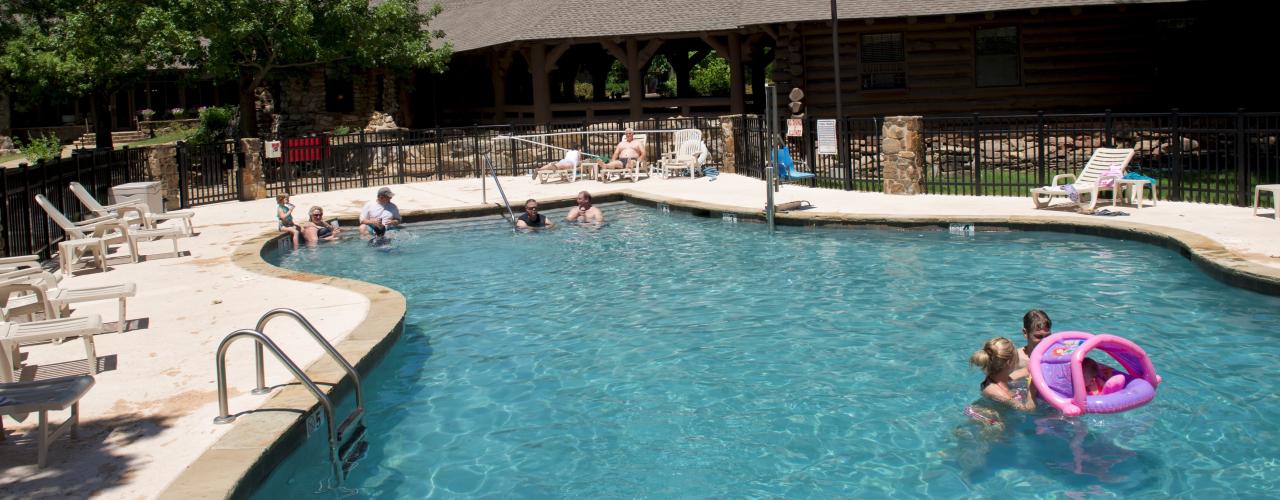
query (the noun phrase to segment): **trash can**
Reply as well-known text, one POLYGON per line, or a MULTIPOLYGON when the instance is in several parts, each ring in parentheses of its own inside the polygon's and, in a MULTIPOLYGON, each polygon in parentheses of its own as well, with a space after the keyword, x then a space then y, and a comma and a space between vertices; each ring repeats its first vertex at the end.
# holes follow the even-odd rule
POLYGON ((115 204, 131 199, 140 199, 147 203, 149 213, 164 213, 165 209, 159 181, 151 181, 149 182, 134 182, 113 186, 110 190, 110 204, 115 204))

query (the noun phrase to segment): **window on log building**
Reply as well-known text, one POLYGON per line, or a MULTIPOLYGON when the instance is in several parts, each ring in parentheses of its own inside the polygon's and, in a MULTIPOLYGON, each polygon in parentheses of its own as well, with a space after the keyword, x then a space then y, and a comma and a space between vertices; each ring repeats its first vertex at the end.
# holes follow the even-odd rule
POLYGON ((1019 41, 1017 27, 1010 26, 996 28, 980 29, 976 30, 976 59, 975 63, 976 87, 1010 86, 1021 84, 1019 41))
POLYGON ((903 33, 883 33, 879 34, 861 34, 861 89, 866 90, 905 89, 906 85, 905 47, 903 39, 903 33))
POLYGON ((353 82, 349 76, 344 77, 331 74, 327 74, 325 81, 325 108, 326 112, 342 112, 349 113, 354 111, 354 101, 353 82))

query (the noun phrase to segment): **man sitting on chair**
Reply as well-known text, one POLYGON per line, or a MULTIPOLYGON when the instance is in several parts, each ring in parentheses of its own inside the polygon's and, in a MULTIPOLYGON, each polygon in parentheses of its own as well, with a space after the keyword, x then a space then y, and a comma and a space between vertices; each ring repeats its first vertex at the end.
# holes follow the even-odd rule
POLYGON ((624 131, 624 139, 618 143, 612 155, 610 161, 603 167, 611 169, 619 169, 638 168, 639 163, 642 163, 646 155, 645 152, 644 143, 635 139, 633 128, 628 127, 624 131))

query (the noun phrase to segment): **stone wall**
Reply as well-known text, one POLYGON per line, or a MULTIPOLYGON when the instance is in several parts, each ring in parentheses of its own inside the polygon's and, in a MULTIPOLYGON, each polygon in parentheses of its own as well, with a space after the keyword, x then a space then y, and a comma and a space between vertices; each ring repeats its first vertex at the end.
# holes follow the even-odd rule
POLYGON ((281 83, 272 131, 280 135, 295 136, 332 131, 339 127, 370 131, 394 129, 398 128, 395 118, 399 112, 398 85, 395 76, 383 75, 381 112, 376 111, 378 72, 359 72, 352 75, 353 112, 326 112, 325 70, 317 68, 302 76, 291 77, 281 83))
POLYGON ((924 147, 921 135, 923 122, 920 116, 886 117, 882 129, 881 160, 883 171, 883 189, 885 194, 903 194, 912 195, 924 193, 923 173, 924 147))
POLYGON ((175 210, 181 208, 179 180, 176 145, 171 144, 150 146, 147 150, 148 159, 146 176, 148 180, 160 181, 161 193, 166 210, 175 210))

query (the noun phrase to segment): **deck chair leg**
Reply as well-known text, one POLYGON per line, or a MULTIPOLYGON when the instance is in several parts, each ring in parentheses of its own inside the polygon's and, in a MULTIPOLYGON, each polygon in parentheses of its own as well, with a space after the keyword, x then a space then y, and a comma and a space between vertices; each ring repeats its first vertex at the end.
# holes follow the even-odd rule
POLYGON ((124 333, 125 329, 126 319, 126 300, 124 296, 119 299, 119 316, 117 333, 124 333))
POLYGON ((47 464, 47 459, 49 442, 48 419, 48 410, 40 410, 38 414, 37 443, 37 466, 41 469, 45 468, 47 464))
POLYGON ((94 376, 98 373, 97 368, 98 366, 95 347, 92 334, 90 334, 81 336, 85 349, 87 362, 89 363, 89 373, 94 376))

